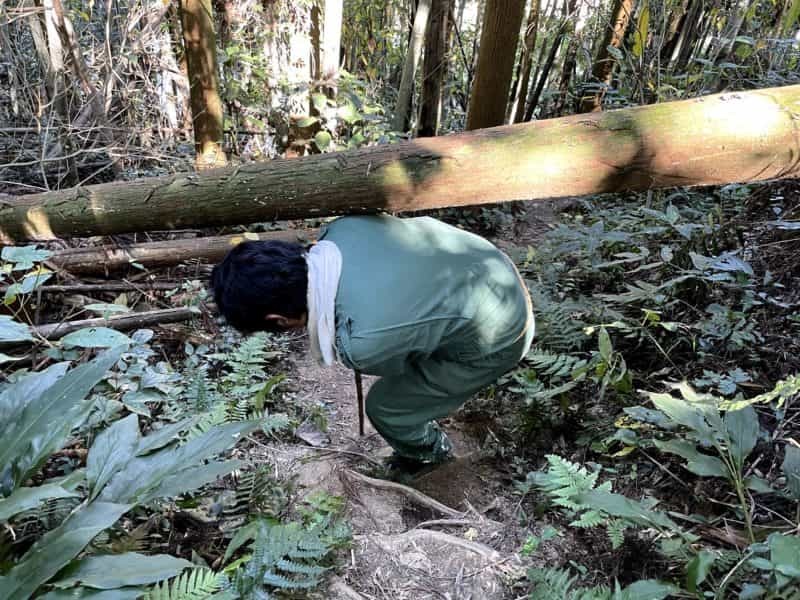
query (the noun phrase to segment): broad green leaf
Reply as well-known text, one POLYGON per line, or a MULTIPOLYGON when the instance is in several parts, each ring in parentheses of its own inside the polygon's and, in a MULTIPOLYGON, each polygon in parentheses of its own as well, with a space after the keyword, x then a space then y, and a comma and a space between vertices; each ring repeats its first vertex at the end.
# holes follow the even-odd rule
POLYGON ((175 423, 166 425, 141 439, 135 455, 142 456, 159 449, 171 443, 180 433, 189 429, 196 423, 199 417, 187 417, 175 423))
POLYGON ((16 342, 29 341, 33 340, 29 326, 14 320, 11 316, 5 315, 0 315, 0 342, 16 342))
POLYGON ((800 500, 800 448, 790 444, 785 445, 785 456, 782 465, 782 469, 787 481, 787 486, 789 491, 795 500, 800 500))
POLYGON ((220 477, 228 474, 246 464, 245 462, 238 460, 231 460, 222 462, 213 462, 206 464, 194 466, 164 478, 158 487, 142 500, 146 502, 158 498, 168 498, 175 497, 185 492, 192 491, 215 481, 220 477))
POLYGON ((151 413, 149 408, 145 402, 151 402, 160 403, 164 401, 164 396, 160 393, 154 390, 138 390, 136 391, 128 391, 122 396, 121 401, 126 408, 130 411, 145 417, 150 417, 151 413))
POLYGON ((98 502, 93 502, 70 515, 61 525, 47 533, 35 543, 7 575, 4 587, 4 600, 28 600, 39 587, 45 583, 74 558, 100 532, 111 527, 132 505, 98 502))
MULTIPOLYGON (((646 2, 644 2, 639 13, 636 29, 634 33, 634 43, 631 52, 634 57, 638 58, 642 57, 647 40, 648 34, 650 15, 650 9, 646 2)), ((673 209, 675 208, 670 205, 673 209)))
POLYGON ((54 590, 41 597, 37 597, 37 600, 139 600, 144 592, 144 590, 137 588, 123 588, 111 590, 96 590, 80 587, 63 590, 54 590))
POLYGON ((800 536, 792 535, 782 535, 778 533, 774 533, 769 536, 768 541, 770 552, 770 561, 775 567, 776 571, 775 575, 779 590, 791 582, 791 580, 797 577, 794 573, 800 573, 800 536), (791 575, 784 575, 787 571, 791 575), (780 569, 782 566, 787 568, 780 569))
POLYGON ((313 107, 318 111, 321 112, 326 108, 328 99, 326 95, 322 93, 314 93, 311 97, 313 107))
POLYGON ((676 586, 655 580, 640 580, 625 588, 622 596, 623 600, 662 600, 679 591, 676 586))
MULTIPOLYGON (((9 477, 18 485, 23 482, 54 452, 59 449, 73 428, 83 421, 93 404, 85 400, 86 396, 120 357, 122 349, 118 348, 104 353, 88 363, 81 365, 70 371, 37 395, 21 399, 25 406, 10 427, 0 428, 5 430, 0 447, 0 465, 4 465, 0 485, 4 485, 9 477)), ((53 373, 48 369, 45 383, 49 383, 53 373)), ((23 387, 37 387, 28 383, 23 387)), ((5 393, 0 398, 4 399, 5 393)))
POLYGON ((762 585, 750 583, 743 584, 738 597, 738 600, 754 600, 763 597, 767 590, 762 585))
POLYGON ((253 520, 248 524, 238 528, 234 536, 229 543, 228 547, 224 556, 223 561, 225 564, 241 546, 256 538, 261 523, 257 520, 253 520))
POLYGON ((716 559, 716 554, 706 550, 701 550, 689 563, 687 567, 686 585, 689 592, 696 593, 697 589, 706 579, 716 559))
POLYGON ((793 0, 790 8, 787 12, 782 24, 782 32, 785 37, 789 37, 798 20, 800 17, 800 0, 793 0))
POLYGON ((189 561, 168 555, 145 555, 133 552, 128 552, 123 554, 113 555, 90 556, 79 561, 68 569, 60 580, 55 583, 56 587, 69 587, 78 583, 82 586, 108 590, 121 587, 151 584, 176 576, 185 569, 196 566, 189 561))
POLYGON ((711 444, 714 440, 714 432, 707 422, 702 410, 696 404, 691 403, 684 399, 678 399, 670 394, 662 393, 650 393, 648 395, 655 406, 676 423, 692 430, 698 434, 704 442, 711 444))
POLYGON ((323 130, 318 132, 314 137, 314 141, 317 147, 320 151, 324 151, 331 145, 332 139, 331 134, 327 131, 323 130))
POLYGON ((627 519, 637 524, 645 526, 657 525, 661 527, 675 531, 680 531, 678 525, 663 513, 650 509, 640 502, 635 501, 622 495, 609 492, 603 490, 595 489, 575 496, 576 502, 589 506, 613 516, 627 519))
POLYGON ((762 478, 755 476, 751 476, 744 479, 744 483, 746 488, 757 493, 763 493, 765 494, 774 493, 775 490, 771 487, 768 481, 762 478))
POLYGON ((355 107, 354 105, 348 102, 338 108, 337 111, 338 116, 348 124, 353 124, 361 119, 361 115, 355 107))
POLYGON ((724 421, 730 440, 731 446, 729 452, 740 468, 744 461, 754 448, 757 442, 759 431, 759 422, 757 414, 755 410, 752 406, 747 406, 739 410, 729 411, 725 414, 724 421))
POLYGON ((0 352, 0 364, 2 364, 8 362, 14 362, 20 360, 21 360, 25 357, 16 357, 0 352))
POLYGON ((729 473, 725 465, 719 458, 701 453, 697 449, 693 443, 683 440, 654 440, 654 444, 660 451, 677 455, 687 460, 686 468, 692 472, 700 476, 709 476, 728 477, 729 473))
MULTIPOLYGON (((144 456, 139 456, 132 460, 121 470, 117 472, 101 494, 100 498, 105 501, 124 502, 142 502, 159 497, 155 495, 159 488, 163 491, 173 492, 177 484, 173 477, 179 476, 183 472, 191 476, 208 475, 212 470, 221 468, 209 464, 209 471, 203 472, 194 471, 199 463, 232 447, 246 434, 258 428, 258 422, 247 421, 227 424, 215 427, 177 448, 169 448, 144 456)), ((195 482, 183 476, 182 491, 196 489, 195 482)), ((204 480, 197 485, 202 485, 208 481, 204 480)))
POLYGON ((107 303, 95 303, 84 306, 85 309, 105 317, 107 317, 112 314, 123 313, 130 312, 131 308, 119 304, 107 303))
POLYGON ((610 337, 605 327, 601 327, 599 331, 599 336, 598 343, 600 355, 607 364, 611 361, 613 349, 610 337))
POLYGON ((46 260, 52 256, 53 252, 43 249, 39 249, 34 245, 21 247, 7 246, 3 248, 0 257, 4 261, 14 263, 13 270, 28 270, 34 267, 34 263, 46 260))
POLYGON ((38 268, 25 275, 21 284, 20 293, 25 294, 29 294, 49 280, 53 276, 53 272, 42 268, 38 268))
POLYGON ((119 346, 133 344, 132 340, 126 335, 113 329, 104 327, 92 327, 79 330, 66 335, 61 340, 64 345, 68 347, 73 346, 88 348, 110 348, 119 346))
POLYGON ((95 498, 114 474, 126 465, 134 456, 139 444, 139 431, 138 418, 134 413, 116 422, 98 434, 87 455, 86 476, 91 491, 90 500, 95 498))
POLYGON ((55 498, 76 497, 80 494, 66 490, 59 485, 50 483, 38 486, 39 487, 23 487, 16 490, 7 498, 0 499, 0 522, 6 521, 16 514, 35 508, 44 500, 55 498))
POLYGON ((309 127, 317 123, 320 120, 316 117, 309 116, 298 119, 295 124, 299 128, 304 128, 309 127))

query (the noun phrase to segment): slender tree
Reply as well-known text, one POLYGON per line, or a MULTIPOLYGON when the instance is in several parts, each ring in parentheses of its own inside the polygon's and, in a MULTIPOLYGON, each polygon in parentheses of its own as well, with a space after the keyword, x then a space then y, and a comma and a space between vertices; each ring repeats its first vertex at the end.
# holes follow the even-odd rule
POLYGON ((540 71, 536 86, 533 90, 526 109, 524 117, 524 121, 530 121, 541 97, 541 95, 548 80, 557 55, 565 37, 570 27, 570 17, 575 11, 577 0, 566 0, 564 7, 564 15, 558 27, 555 39, 550 47, 547 57, 540 71))
POLYGON ((342 28, 343 0, 325 0, 324 6, 322 39, 322 78, 325 82, 324 88, 328 96, 333 98, 336 94, 339 71, 342 28))
POLYGON ((447 53, 449 25, 449 16, 452 10, 452 0, 433 0, 427 31, 423 67, 423 80, 418 133, 421 138, 438 135, 442 110, 442 98, 444 78, 447 70, 447 53))
POLYGON ((525 5, 524 0, 487 0, 484 15, 477 69, 471 93, 467 117, 467 129, 472 130, 500 125, 504 123, 517 46, 525 5))
POLYGON ((419 0, 414 18, 409 46, 405 61, 398 93, 393 123, 393 128, 398 131, 407 131, 412 101, 413 85, 422 51, 432 0, 419 0))
POLYGON ((190 100, 194 130, 196 153, 196 165, 198 169, 209 168, 224 165, 226 160, 222 147, 223 133, 223 113, 219 90, 218 72, 213 14, 210 0, 181 0, 181 20, 190 87, 190 100))
POLYGON ((528 15, 524 37, 524 47, 522 53, 518 78, 514 98, 511 104, 511 121, 515 123, 521 122, 524 116, 525 102, 528 94, 533 63, 533 55, 536 44, 540 7, 539 0, 532 0, 530 10, 528 15))
POLYGON ((592 80, 598 87, 594 94, 584 96, 581 100, 579 112, 585 113, 601 110, 603 98, 607 88, 611 82, 615 64, 615 60, 608 47, 619 49, 622 45, 627 27, 634 9, 634 0, 615 0, 611 14, 611 19, 597 52, 592 69, 592 80))

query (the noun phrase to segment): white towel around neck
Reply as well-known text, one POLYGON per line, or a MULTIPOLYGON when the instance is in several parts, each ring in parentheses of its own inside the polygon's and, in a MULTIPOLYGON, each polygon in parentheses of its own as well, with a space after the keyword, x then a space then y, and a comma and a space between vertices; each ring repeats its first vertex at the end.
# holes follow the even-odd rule
POLYGON ((312 355, 319 364, 329 366, 336 360, 335 335, 335 302, 342 266, 342 254, 333 242, 323 240, 313 245, 305 256, 308 268, 308 286, 307 293, 308 315, 308 330, 312 355))

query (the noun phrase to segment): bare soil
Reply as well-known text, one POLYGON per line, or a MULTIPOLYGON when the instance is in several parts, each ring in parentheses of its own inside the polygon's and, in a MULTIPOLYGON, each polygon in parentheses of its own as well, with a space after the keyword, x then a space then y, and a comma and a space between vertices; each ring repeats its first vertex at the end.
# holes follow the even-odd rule
MULTIPOLYGON (((414 496, 403 485, 391 488, 377 487, 349 474, 354 471, 373 476, 380 471, 376 464, 392 451, 366 420, 365 436, 359 436, 357 401, 353 373, 339 365, 325 369, 315 364, 302 341, 296 344, 289 384, 297 391, 295 400, 309 412, 326 415, 327 431, 320 432, 308 422, 299 433, 306 441, 304 446, 284 449, 284 457, 302 496, 321 489, 346 499, 346 516, 353 530, 353 545, 343 567, 330 581, 327 599, 352 600, 356 598, 486 600, 521 597, 515 584, 529 567, 557 561, 565 545, 574 543, 566 534, 542 543, 534 560, 519 554, 527 537, 546 525, 520 524, 520 502, 506 469, 499 468, 496 458, 482 448, 493 437, 489 426, 466 418, 462 410, 441 422, 455 446, 455 459, 409 483, 414 496), (445 514, 434 507, 436 501, 452 512, 445 514)), ((556 208, 551 204, 536 203, 494 240, 503 249, 533 244, 547 229, 556 208)), ((364 395, 376 378, 364 377, 364 395)))

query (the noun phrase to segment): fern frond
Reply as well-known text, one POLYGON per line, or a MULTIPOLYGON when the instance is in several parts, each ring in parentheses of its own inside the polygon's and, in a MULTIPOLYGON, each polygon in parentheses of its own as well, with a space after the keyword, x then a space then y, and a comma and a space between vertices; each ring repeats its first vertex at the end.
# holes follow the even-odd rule
POLYGON ((588 363, 585 359, 569 354, 548 352, 549 351, 536 349, 531 351, 526 357, 526 360, 537 373, 541 376, 545 376, 556 381, 570 378, 577 369, 583 367, 588 363))
POLYGON ((568 570, 564 569, 543 568, 541 569, 533 569, 528 572, 528 577, 532 584, 532 588, 528 596, 530 600, 541 600, 545 599, 562 600, 611 600, 612 596, 611 592, 605 585, 592 588, 573 589, 578 577, 573 577, 568 570))
POLYGON ((607 517, 598 511, 590 510, 585 512, 576 520, 570 523, 570 526, 581 528, 592 528, 603 524, 607 521, 607 517))
POLYGON ((318 578, 296 579, 290 579, 287 577, 271 571, 264 574, 262 580, 264 584, 272 586, 279 589, 309 589, 315 587, 319 582, 318 578))
POLYGON ((144 600, 205 600, 210 598, 218 592, 227 580, 223 576, 205 568, 189 569, 171 580, 158 583, 147 592, 144 600))
POLYGON ((283 559, 277 562, 277 567, 288 573, 298 574, 316 577, 323 573, 328 569, 315 565, 309 565, 286 559, 283 559))
POLYGON ((616 550, 624 545, 624 533, 628 526, 628 525, 624 520, 618 519, 613 519, 608 522, 606 527, 608 535, 612 545, 612 549, 616 550))

